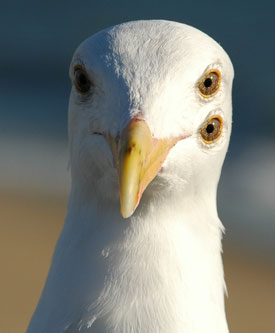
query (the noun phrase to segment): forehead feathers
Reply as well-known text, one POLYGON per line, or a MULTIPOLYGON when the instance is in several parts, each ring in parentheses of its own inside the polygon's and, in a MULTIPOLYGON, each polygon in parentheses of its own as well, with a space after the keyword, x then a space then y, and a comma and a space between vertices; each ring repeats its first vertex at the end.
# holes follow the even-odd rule
MULTIPOLYGON (((233 69, 228 56, 215 41, 199 30, 183 24, 165 21, 135 21, 108 28, 92 36, 82 43, 76 51, 72 63, 71 70, 76 63, 82 64, 106 94, 114 112, 119 108, 119 113, 132 113, 146 110, 145 118, 149 124, 156 124, 160 121, 159 114, 164 116, 160 119, 167 124, 173 118, 173 111, 177 117, 180 112, 182 117, 187 116, 186 109, 192 105, 193 113, 199 104, 194 91, 198 81, 209 66, 219 66, 222 72, 222 76, 225 83, 230 82, 233 76, 233 69)), ((164 129, 162 125, 158 135, 170 135, 168 126, 164 129)), ((177 126, 174 121, 174 131, 177 131, 177 126)), ((179 125, 178 132, 183 131, 179 125)))

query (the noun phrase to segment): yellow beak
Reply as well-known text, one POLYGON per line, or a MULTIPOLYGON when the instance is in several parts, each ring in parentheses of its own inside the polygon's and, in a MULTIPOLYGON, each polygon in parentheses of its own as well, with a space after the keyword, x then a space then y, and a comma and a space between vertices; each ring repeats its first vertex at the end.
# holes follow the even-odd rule
POLYGON ((148 185, 154 178, 160 169, 171 148, 179 141, 179 138, 154 139, 146 122, 142 119, 134 118, 127 125, 123 132, 119 143, 118 158, 118 172, 120 195, 121 213, 124 218, 128 218, 133 214, 139 203, 143 193, 148 185))

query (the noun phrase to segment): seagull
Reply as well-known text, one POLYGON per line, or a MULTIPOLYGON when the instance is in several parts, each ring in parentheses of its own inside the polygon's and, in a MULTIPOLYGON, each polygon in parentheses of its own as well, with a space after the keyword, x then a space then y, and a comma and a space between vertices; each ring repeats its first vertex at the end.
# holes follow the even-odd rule
POLYGON ((72 184, 65 223, 56 247, 47 280, 39 302, 28 328, 28 333, 92 332, 101 333, 228 333, 224 304, 225 287, 221 252, 221 241, 224 229, 217 212, 216 201, 217 186, 230 139, 232 112, 231 96, 233 69, 230 59, 221 46, 203 32, 184 24, 161 20, 146 20, 125 23, 100 31, 83 42, 74 53, 70 68, 72 87, 69 104, 69 141, 72 184))

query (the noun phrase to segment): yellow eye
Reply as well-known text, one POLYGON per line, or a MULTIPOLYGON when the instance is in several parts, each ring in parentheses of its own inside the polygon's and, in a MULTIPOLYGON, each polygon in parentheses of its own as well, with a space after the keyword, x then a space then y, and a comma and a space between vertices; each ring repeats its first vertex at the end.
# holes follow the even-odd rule
POLYGON ((88 75, 84 69, 80 66, 76 66, 74 70, 74 83, 76 88, 80 93, 85 94, 89 92, 92 85, 91 81, 89 79, 88 75))
POLYGON ((206 98, 208 98, 214 95, 218 90, 220 86, 221 76, 221 74, 219 70, 215 69, 207 72, 199 82, 198 85, 199 91, 202 96, 206 98))
POLYGON ((200 130, 201 137, 203 141, 207 144, 210 144, 218 140, 222 133, 223 127, 223 121, 221 117, 217 115, 211 117, 205 122, 200 130))

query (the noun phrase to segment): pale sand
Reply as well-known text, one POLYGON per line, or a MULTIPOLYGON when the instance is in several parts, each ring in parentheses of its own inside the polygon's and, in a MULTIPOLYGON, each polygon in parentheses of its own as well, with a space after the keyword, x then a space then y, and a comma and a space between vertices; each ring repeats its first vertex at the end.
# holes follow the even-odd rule
MULTIPOLYGON (((33 195, 0 193, 0 247, 1 276, 0 291, 1 298, 0 309, 1 316, 0 325, 0 332, 7 333, 17 333, 25 332, 28 322, 35 307, 45 280, 55 244, 64 220, 66 209, 66 199, 33 195)), ((275 268, 261 262, 252 257, 247 257, 233 252, 226 248, 224 257, 225 273, 229 296, 227 303, 227 312, 231 333, 275 333, 275 268)))

